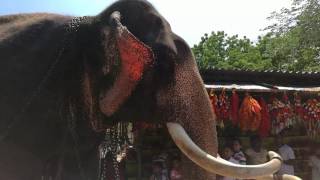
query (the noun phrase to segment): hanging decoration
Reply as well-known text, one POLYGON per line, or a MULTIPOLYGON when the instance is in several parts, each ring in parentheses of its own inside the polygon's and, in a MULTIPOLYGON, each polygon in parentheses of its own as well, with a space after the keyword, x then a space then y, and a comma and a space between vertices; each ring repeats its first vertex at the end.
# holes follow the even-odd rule
POLYGON ((292 101, 290 102, 287 92, 283 92, 281 100, 277 98, 275 92, 270 96, 269 105, 261 96, 258 103, 247 91, 246 93, 241 103, 240 104, 240 99, 236 89, 231 89, 230 100, 224 88, 221 92, 218 97, 212 88, 211 90, 210 88, 209 95, 213 110, 217 117, 217 125, 223 129, 226 121, 230 120, 233 126, 239 126, 241 131, 245 132, 248 131, 255 131, 262 137, 266 137, 271 134, 275 135, 280 133, 282 131, 293 126, 303 126, 307 129, 308 135, 312 137, 320 137, 320 94, 315 98, 310 99, 303 103, 299 93, 294 91, 292 101))
POLYGON ((230 117, 234 126, 238 124, 238 119, 239 103, 239 97, 235 89, 232 90, 231 105, 231 115, 230 117))
POLYGON ((261 124, 259 128, 259 133, 260 137, 266 137, 268 136, 271 129, 271 122, 270 118, 269 111, 267 104, 263 98, 261 97, 260 96, 259 103, 261 107, 261 124))
POLYGON ((294 113, 293 108, 289 100, 289 98, 286 91, 283 94, 283 98, 282 98, 284 103, 284 107, 282 113, 282 121, 285 122, 285 124, 284 122, 286 128, 287 128, 294 125, 295 123, 294 117, 294 113))
POLYGON ((99 166, 98 179, 100 180, 104 180, 111 179, 120 180, 121 178, 121 172, 119 168, 119 164, 126 156, 127 150, 129 146, 132 143, 128 137, 131 132, 128 131, 128 128, 132 126, 127 123, 123 123, 121 122, 105 130, 105 135, 104 139, 99 146, 99 166))
POLYGON ((319 137, 320 135, 320 103, 318 99, 314 98, 313 99, 309 99, 304 106, 305 110, 304 118, 308 135, 311 137, 319 137))
POLYGON ((294 102, 293 106, 294 104, 294 109, 293 109, 296 122, 299 124, 303 124, 304 123, 303 119, 304 121, 304 116, 305 112, 301 99, 300 94, 299 96, 298 92, 294 92, 293 97, 294 95, 294 102))
POLYGON ((210 100, 212 105, 213 111, 218 118, 218 113, 217 109, 218 105, 218 99, 216 94, 215 94, 213 89, 211 89, 209 95, 210 100))
POLYGON ((259 104, 253 97, 248 94, 250 93, 246 93, 245 97, 241 105, 239 112, 239 116, 240 128, 242 131, 246 131, 251 130, 249 131, 254 131, 258 130, 259 127, 261 122, 261 108, 259 104))
POLYGON ((217 115, 218 123, 221 128, 224 128, 224 121, 228 120, 230 117, 229 113, 230 105, 229 99, 226 93, 224 88, 218 98, 218 105, 216 111, 217 111, 217 115))
POLYGON ((284 93, 283 96, 283 102, 276 98, 274 93, 271 97, 271 101, 270 99, 271 104, 269 106, 271 119, 272 121, 272 134, 278 134, 285 129, 288 128, 293 125, 293 113, 292 108, 290 102, 286 93, 284 93))

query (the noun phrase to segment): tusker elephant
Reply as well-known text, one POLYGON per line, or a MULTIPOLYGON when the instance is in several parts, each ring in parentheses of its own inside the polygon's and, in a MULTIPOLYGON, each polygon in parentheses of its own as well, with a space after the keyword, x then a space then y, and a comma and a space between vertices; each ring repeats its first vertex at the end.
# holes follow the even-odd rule
MULTIPOLYGON (((0 16, 0 80, 2 84, 0 90, 0 179, 21 180, 53 179, 57 180, 122 179, 118 172, 107 177, 108 171, 101 174, 101 158, 98 152, 102 145, 105 151, 122 139, 113 132, 118 123, 145 121, 161 123, 167 126, 170 134, 177 145, 185 155, 183 162, 185 180, 207 180, 215 179, 215 174, 244 178, 256 178, 269 176, 280 168, 281 160, 277 154, 270 152, 271 160, 265 164, 254 166, 240 166, 225 161, 217 156, 218 141, 215 126, 215 116, 191 51, 185 41, 171 30, 170 25, 151 4, 144 0, 119 0, 95 17, 74 17, 43 13, 0 16), (111 141, 101 144, 107 135, 111 141)), ((115 171, 120 171, 113 154, 109 162, 102 162, 115 171)))

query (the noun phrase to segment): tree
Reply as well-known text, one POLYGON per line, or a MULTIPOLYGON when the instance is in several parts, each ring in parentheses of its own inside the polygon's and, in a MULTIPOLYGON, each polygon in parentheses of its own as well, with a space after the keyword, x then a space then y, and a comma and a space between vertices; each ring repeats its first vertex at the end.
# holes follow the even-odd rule
POLYGON ((320 71, 320 35, 320 4, 319 0, 293 0, 292 4, 290 9, 284 8, 279 12, 273 12, 269 19, 277 20, 276 23, 266 28, 266 30, 270 30, 274 40, 279 43, 272 50, 278 50, 282 52, 274 54, 273 63, 278 64, 284 65, 286 69, 290 70, 309 71, 320 71), (283 56, 277 56, 280 54, 283 56))
POLYGON ((293 0, 291 8, 284 8, 279 12, 273 12, 269 18, 277 22, 272 25, 264 29, 270 32, 263 36, 258 38, 258 42, 255 44, 245 37, 240 39, 237 35, 229 37, 224 31, 212 32, 210 36, 206 34, 201 39, 200 43, 194 46, 192 49, 195 55, 198 65, 200 69, 217 68, 223 68, 227 69, 234 68, 259 70, 266 69, 280 70, 301 71, 320 71, 320 0, 293 0))
POLYGON ((199 67, 201 69, 205 69, 217 67, 227 69, 231 68, 250 69, 263 69, 268 66, 270 66, 270 59, 262 58, 261 54, 258 48, 254 46, 253 42, 249 39, 245 37, 240 39, 237 35, 232 36, 228 36, 225 32, 221 31, 216 32, 212 32, 209 37, 207 33, 201 39, 200 43, 192 48, 199 67))

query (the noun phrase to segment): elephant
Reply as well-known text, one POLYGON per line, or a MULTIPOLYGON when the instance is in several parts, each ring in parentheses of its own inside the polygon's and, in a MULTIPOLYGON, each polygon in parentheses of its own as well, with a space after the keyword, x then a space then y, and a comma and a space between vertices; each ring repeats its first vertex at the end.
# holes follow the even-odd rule
MULTIPOLYGON (((193 180, 200 179, 207 180, 215 179, 215 174, 243 178, 265 178, 276 172, 281 167, 281 157, 270 151, 270 161, 262 165, 250 166, 235 165, 217 157, 218 145, 214 113, 191 50, 185 41, 171 30, 170 24, 147 0, 118 0, 96 16, 76 17, 45 13, 6 15, 0 17, 0 81, 2 85, 0 89, 0 168, 0 179, 23 180, 49 179, 47 173, 52 180, 97 179, 97 172, 100 168, 98 150, 106 133, 119 122, 133 122, 146 121, 164 124, 178 147, 185 154, 183 158, 184 178, 193 180)), ((121 179, 118 175, 111 179, 121 179)))

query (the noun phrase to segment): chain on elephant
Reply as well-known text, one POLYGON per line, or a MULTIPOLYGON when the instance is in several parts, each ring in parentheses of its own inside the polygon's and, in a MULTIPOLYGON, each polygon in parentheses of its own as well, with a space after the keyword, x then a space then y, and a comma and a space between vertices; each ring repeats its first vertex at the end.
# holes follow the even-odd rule
POLYGON ((105 133, 105 137, 103 141, 99 147, 99 167, 98 180, 124 180, 124 159, 126 155, 127 150, 130 144, 131 144, 128 137, 128 123, 117 123, 117 125, 110 128, 106 129, 105 133))

